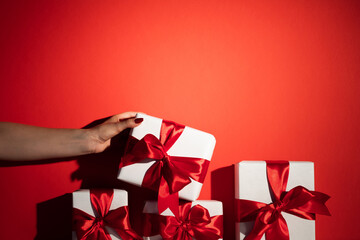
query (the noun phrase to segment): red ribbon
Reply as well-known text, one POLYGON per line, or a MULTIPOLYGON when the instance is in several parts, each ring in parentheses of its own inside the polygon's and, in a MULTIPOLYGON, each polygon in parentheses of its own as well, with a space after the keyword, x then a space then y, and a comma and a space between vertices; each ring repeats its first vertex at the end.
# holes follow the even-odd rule
POLYGON ((142 186, 158 191, 158 207, 159 213, 161 213, 168 208, 176 215, 177 215, 179 201, 178 192, 192 181, 189 179, 191 178, 199 182, 203 182, 209 165, 209 161, 204 159, 198 158, 173 156, 169 156, 167 152, 173 145, 181 135, 184 129, 184 126, 170 121, 163 120, 160 133, 160 140, 150 134, 146 135, 143 139, 139 140, 131 137, 128 146, 128 153, 121 159, 120 168, 129 165, 136 163, 152 160, 156 161, 147 171, 142 182, 142 186))
POLYGON ((288 180, 289 170, 289 162, 283 161, 273 161, 271 162, 267 162, 267 177, 273 198, 273 203, 267 204, 248 200, 236 199, 237 215, 237 222, 255 221, 253 229, 245 238, 245 240, 260 240, 264 233, 267 240, 289 240, 289 233, 287 224, 281 213, 282 212, 286 212, 305 219, 315 220, 315 214, 330 215, 328 208, 324 204, 330 197, 322 192, 310 191, 300 185, 286 192, 286 188, 288 180))
POLYGON ((179 205, 179 215, 178 217, 158 215, 159 214, 145 214, 144 236, 153 236, 159 234, 166 240, 192 240, 193 238, 197 240, 217 240, 223 236, 223 216, 221 215, 210 217, 208 210, 200 205, 191 206, 191 202, 179 205))
POLYGON ((73 210, 73 228, 76 232, 78 240, 110 240, 112 239, 109 234, 105 228, 106 225, 116 231, 123 240, 131 240, 135 239, 139 240, 143 239, 130 227, 130 225, 127 206, 120 207, 114 210, 109 211, 110 207, 113 197, 113 190, 109 189, 110 190, 90 190, 90 198, 93 208, 96 212, 97 217, 92 216, 79 209, 75 208, 73 210))

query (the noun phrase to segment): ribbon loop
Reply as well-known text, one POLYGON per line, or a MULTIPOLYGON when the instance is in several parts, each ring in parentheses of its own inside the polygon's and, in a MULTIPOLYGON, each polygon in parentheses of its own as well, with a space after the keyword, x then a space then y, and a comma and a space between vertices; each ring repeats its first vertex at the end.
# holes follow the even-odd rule
POLYGON ((94 222, 94 226, 96 223, 97 227, 102 228, 104 228, 105 224, 104 226, 104 219, 102 217, 99 217, 95 218, 94 222))

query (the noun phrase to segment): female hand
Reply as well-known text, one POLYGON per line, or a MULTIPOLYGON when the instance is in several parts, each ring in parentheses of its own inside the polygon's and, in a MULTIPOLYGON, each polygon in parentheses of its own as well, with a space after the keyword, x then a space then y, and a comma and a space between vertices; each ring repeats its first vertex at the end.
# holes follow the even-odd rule
POLYGON ((113 116, 101 124, 89 129, 66 129, 46 128, 7 122, 0 122, 0 159, 5 160, 34 160, 69 157, 102 152, 110 145, 111 138, 115 136, 127 128, 132 128, 138 126, 142 121, 142 119, 135 119, 136 112, 126 112, 113 116))
POLYGON ((124 130, 128 128, 133 128, 139 125, 143 120, 142 118, 135 119, 136 112, 127 112, 119 114, 113 116, 101 124, 92 128, 88 129, 89 141, 89 149, 90 153, 99 153, 103 151, 110 146, 110 142, 111 138, 117 135, 124 130))

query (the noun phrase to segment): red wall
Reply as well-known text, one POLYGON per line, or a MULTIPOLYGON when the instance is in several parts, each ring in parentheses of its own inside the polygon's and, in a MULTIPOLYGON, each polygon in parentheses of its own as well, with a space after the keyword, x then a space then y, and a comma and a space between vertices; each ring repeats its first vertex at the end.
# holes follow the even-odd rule
MULTIPOLYGON (((279 159, 316 162, 316 189, 332 196, 328 204, 333 217, 317 216, 317 239, 330 240, 339 239, 360 239, 360 232, 354 227, 360 223, 355 213, 360 213, 359 169, 360 71, 360 5, 358 1, 170 1, 4 1, 0 3, 1 58, 0 67, 1 84, 0 93, 0 121, 9 121, 51 127, 80 128, 97 119, 129 110, 142 111, 148 114, 172 120, 212 133, 217 139, 217 144, 200 199, 218 199, 225 202, 225 240, 234 239, 232 208, 233 185, 232 164, 245 159, 279 159)), ((86 179, 86 174, 79 177, 79 165, 86 165, 95 184, 102 185, 94 167, 107 164, 100 156, 86 161, 71 160, 52 163, 19 166, 1 162, 0 171, 0 227, 0 239, 33 239, 41 227, 40 211, 43 204, 79 188, 86 179)))

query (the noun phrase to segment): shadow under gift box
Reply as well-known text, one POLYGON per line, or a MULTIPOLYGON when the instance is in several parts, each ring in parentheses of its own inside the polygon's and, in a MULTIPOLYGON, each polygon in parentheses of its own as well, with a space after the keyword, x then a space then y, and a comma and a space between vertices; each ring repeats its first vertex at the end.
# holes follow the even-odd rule
MULTIPOLYGON (((167 152, 169 156, 200 158, 210 161, 214 150, 216 141, 214 136, 205 132, 185 126, 183 131, 179 138, 167 152)), ((147 158, 146 160, 120 168, 118 176, 118 179, 138 186, 142 186, 143 179, 147 171, 156 161, 147 158)), ((133 128, 129 135, 139 140, 141 140, 146 134, 151 134, 159 139, 162 125, 162 119, 146 115, 147 114, 138 113, 136 117, 145 119, 138 127, 133 128)), ((179 198, 191 201, 196 200, 199 196, 203 184, 190 178, 191 182, 179 191, 179 198)), ((201 174, 206 175, 206 171, 201 174)))
MULTIPOLYGON (((83 189, 81 190, 75 191, 73 194, 73 208, 76 208, 92 216, 97 217, 98 217, 98 213, 94 209, 91 202, 90 191, 89 189, 83 189)), ((113 196, 113 197, 109 210, 110 211, 124 206, 128 206, 128 193, 124 190, 114 189, 113 196)), ((105 226, 106 231, 108 232, 112 240, 122 240, 122 238, 111 228, 107 226, 105 226)), ((72 233, 72 240, 78 240, 78 239, 74 230, 72 233)))
MULTIPOLYGON (((218 216, 222 216, 223 214, 223 207, 222 202, 214 200, 199 200, 191 202, 191 207, 193 207, 197 205, 199 205, 207 209, 209 213, 210 217, 218 216)), ((145 214, 159 214, 156 201, 147 201, 145 204, 143 212, 145 214)), ((160 234, 156 234, 158 235, 148 236, 143 236, 144 240, 161 240, 163 239, 160 234)), ((163 216, 172 216, 173 218, 174 214, 168 209, 161 214, 163 216)), ((221 221, 220 231, 223 232, 223 222, 221 221)), ((153 222, 149 224, 158 224, 153 222)), ((222 240, 222 238, 217 239, 222 240)), ((195 238, 192 239, 196 240, 195 238)))
MULTIPOLYGON (((235 164, 235 199, 244 199, 268 204, 272 203, 272 199, 268 183, 267 176, 266 161, 242 161, 242 162, 235 164)), ((289 161, 289 174, 286 191, 289 191, 295 187, 300 185, 311 191, 314 191, 314 162, 289 161)), ((294 215, 283 212, 281 213, 286 221, 288 227, 290 238, 292 240, 315 240, 315 221, 304 219, 294 215)), ((246 236, 253 229, 254 222, 236 222, 236 240, 243 240, 246 236)), ((260 240, 266 240, 265 235, 264 234, 260 240)))

